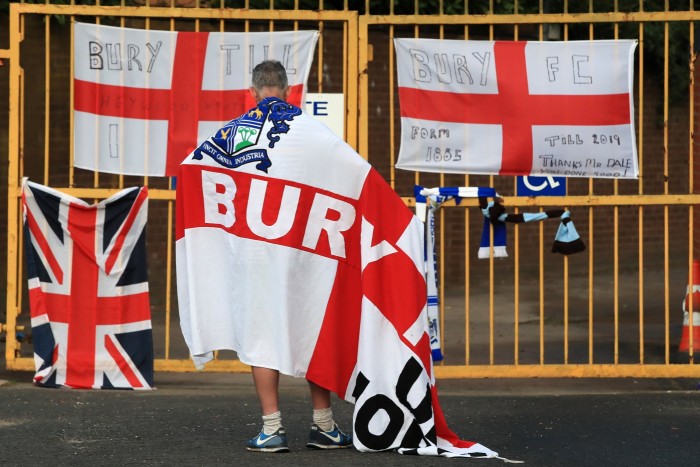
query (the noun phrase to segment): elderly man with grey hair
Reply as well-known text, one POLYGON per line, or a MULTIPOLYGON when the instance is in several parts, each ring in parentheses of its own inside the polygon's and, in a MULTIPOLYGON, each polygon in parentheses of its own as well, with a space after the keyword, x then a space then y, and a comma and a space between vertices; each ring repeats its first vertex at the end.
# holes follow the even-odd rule
MULTIPOLYGON (((324 322, 327 303, 309 295, 297 281, 299 271, 320 266, 321 277, 328 276, 321 256, 305 252, 303 244, 296 249, 273 242, 281 236, 271 231, 282 229, 280 219, 294 220, 296 209, 279 206, 273 226, 268 223, 253 232, 233 232, 235 238, 219 239, 209 249, 244 279, 227 281, 226 291, 211 291, 211 280, 197 288, 179 283, 181 326, 196 365, 201 368, 211 358, 212 350, 227 349, 236 351, 240 361, 251 366, 254 383, 262 411, 263 428, 259 434, 246 442, 247 450, 259 452, 289 452, 288 442, 279 406, 279 373, 306 378, 309 384, 314 417, 306 447, 318 449, 346 448, 352 446, 352 436, 343 433, 334 421, 329 388, 334 389, 332 364, 315 365, 309 377, 308 372, 320 328, 324 322), (212 299, 206 307, 194 304, 202 295, 212 299)), ((324 159, 333 152, 333 145, 344 143, 325 127, 286 101, 291 92, 285 67, 278 61, 266 59, 253 68, 250 92, 257 105, 227 124, 197 148, 183 164, 205 165, 212 169, 209 175, 229 171, 252 185, 245 196, 240 189, 238 199, 248 198, 249 205, 261 207, 276 204, 267 191, 254 191, 253 187, 284 180, 291 174, 305 176, 313 172, 313 153, 324 159)), ((199 257, 178 262, 178 270, 194 270, 199 257)), ((196 215, 185 206, 189 200, 180 199, 181 219, 196 215)), ((234 206, 230 205, 234 227, 245 224, 244 215, 233 214, 234 206)), ((213 199, 205 202, 220 211, 221 206, 214 193, 207 192, 213 199)), ((208 273, 215 274, 214 258, 205 261, 208 273)), ((309 285, 319 289, 319 279, 308 276, 309 285)), ((178 186, 184 186, 187 179, 181 169, 178 186)), ((337 347, 322 353, 327 357, 343 348, 337 347)))
MULTIPOLYGON (((263 428, 260 434, 247 442, 246 446, 249 451, 284 452, 288 451, 286 432, 282 425, 281 413, 279 409, 279 370, 257 366, 252 366, 252 375, 262 411, 263 428)), ((333 419, 330 391, 307 379, 309 386, 313 410, 313 422, 307 447, 322 449, 345 448, 352 445, 352 437, 340 431, 333 419)), ((286 71, 282 64, 275 60, 265 60, 254 67, 252 74, 252 85, 249 91, 257 103, 288 99, 290 92, 286 71)), ((275 268, 276 264, 268 264, 270 268, 275 268)))

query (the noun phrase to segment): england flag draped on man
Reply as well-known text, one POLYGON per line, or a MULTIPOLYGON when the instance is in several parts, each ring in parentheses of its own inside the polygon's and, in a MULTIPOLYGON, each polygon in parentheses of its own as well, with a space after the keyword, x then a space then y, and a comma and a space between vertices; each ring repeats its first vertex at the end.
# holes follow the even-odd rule
POLYGON ((318 31, 256 32, 241 33, 225 32, 186 32, 133 29, 82 23, 76 23, 74 46, 74 103, 75 133, 74 166, 88 170, 128 175, 175 176, 180 162, 200 143, 234 115, 238 115, 255 104, 248 92, 251 71, 255 64, 270 56, 279 57, 287 69, 291 88, 290 102, 299 105, 303 102, 305 88, 318 36, 318 31))
POLYGON ((430 350, 423 257, 422 225, 377 171, 334 133, 300 109, 281 100, 266 100, 219 130, 184 161, 178 177, 176 243, 179 310, 182 331, 197 366, 204 366, 218 349, 231 349, 246 364, 274 369, 291 376, 304 377, 354 403, 354 447, 364 451, 398 450, 405 453, 448 456, 493 457, 498 454, 477 443, 461 440, 447 426, 438 401, 430 350))
POLYGON ((428 172, 609 178, 637 178, 638 174, 633 98, 633 74, 635 40, 575 41, 561 42, 444 40, 426 39, 395 39, 402 132, 397 168, 428 172))

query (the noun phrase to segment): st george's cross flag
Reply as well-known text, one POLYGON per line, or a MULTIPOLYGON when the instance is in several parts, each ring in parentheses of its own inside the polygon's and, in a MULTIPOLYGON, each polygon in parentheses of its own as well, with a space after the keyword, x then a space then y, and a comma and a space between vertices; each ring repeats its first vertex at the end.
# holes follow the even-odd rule
POLYGON ((442 40, 430 39, 395 39, 401 119, 401 144, 397 167, 402 169, 429 172, 505 175, 536 175, 605 178, 637 178, 638 174, 633 98, 634 40, 571 41, 562 42, 442 40))
POLYGON ((275 369, 290 376, 304 377, 354 403, 354 446, 361 451, 398 450, 403 453, 450 456, 494 457, 498 454, 478 443, 461 440, 448 427, 438 401, 429 340, 422 225, 376 170, 333 132, 298 108, 270 97, 214 134, 183 162, 177 184, 176 249, 178 297, 181 329, 195 364, 200 369, 213 358, 213 352, 224 349, 233 350, 244 364, 275 369), (256 128, 255 136, 242 146, 237 132, 256 128))
POLYGON ((278 59, 286 68, 292 90, 289 101, 298 105, 304 101, 305 88, 318 36, 318 31, 261 32, 238 33, 228 32, 182 32, 133 29, 75 22, 74 59, 74 166, 95 171, 129 175, 174 176, 181 161, 210 134, 228 121, 255 104, 248 91, 254 66, 265 59, 278 59))
POLYGON ((153 350, 145 246, 145 227, 147 219, 147 189, 137 187, 124 190, 94 205, 25 179, 22 190, 30 310, 36 372, 34 378, 35 385, 49 387, 139 389, 151 389, 153 384, 153 350))

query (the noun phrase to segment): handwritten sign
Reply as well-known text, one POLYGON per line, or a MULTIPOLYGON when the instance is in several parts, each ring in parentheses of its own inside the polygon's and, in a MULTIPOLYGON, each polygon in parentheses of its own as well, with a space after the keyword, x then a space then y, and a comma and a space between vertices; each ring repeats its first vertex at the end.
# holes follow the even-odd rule
POLYGON ((578 128, 576 132, 563 132, 559 135, 533 129, 533 138, 541 138, 541 144, 535 146, 540 149, 533 160, 533 174, 552 175, 570 177, 621 178, 636 178, 637 174, 636 153, 634 149, 634 142, 629 140, 629 130, 626 125, 609 126, 603 132, 598 128, 578 128))
POLYGON ((264 59, 278 59, 286 68, 291 89, 289 102, 301 107, 318 36, 318 31, 245 32, 194 32, 133 29, 76 22, 74 26, 75 37, 74 46, 74 166, 95 171, 131 175, 172 176, 177 174, 180 162, 204 140, 225 124, 256 105, 248 90, 254 66, 264 59))
POLYGON ((637 178, 638 170, 632 94, 634 41, 505 42, 501 41, 458 41, 427 39, 395 39, 396 46, 402 135, 397 168, 429 172, 610 178, 637 178))

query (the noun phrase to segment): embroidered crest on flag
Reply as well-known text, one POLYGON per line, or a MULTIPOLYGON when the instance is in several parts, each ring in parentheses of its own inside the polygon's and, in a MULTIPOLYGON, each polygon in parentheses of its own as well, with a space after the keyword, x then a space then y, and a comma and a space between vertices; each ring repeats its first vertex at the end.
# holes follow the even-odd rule
POLYGON ((257 144, 261 130, 267 116, 267 108, 256 107, 252 109, 238 118, 230 122, 218 131, 212 139, 219 146, 223 148, 230 154, 234 154, 250 146, 257 144))
POLYGON ((301 115, 301 109, 286 102, 274 99, 266 99, 261 102, 265 105, 269 105, 271 113, 270 118, 273 126, 269 131, 267 136, 270 142, 268 147, 273 148, 276 142, 280 141, 280 135, 288 132, 290 128, 289 121, 293 120, 295 116, 301 115))
POLYGON ((30 309, 36 372, 34 378, 35 384, 46 387, 151 389, 153 384, 153 349, 147 274, 145 228, 147 217, 147 189, 137 187, 126 189, 95 205, 89 205, 81 200, 25 179, 22 190, 30 309))
POLYGON ((268 148, 273 148, 276 142, 280 140, 280 135, 287 133, 291 127, 288 122, 301 113, 300 109, 276 98, 271 97, 262 100, 257 106, 232 121, 216 132, 214 136, 200 145, 193 153, 193 159, 200 161, 205 153, 221 165, 230 168, 236 168, 245 164, 257 162, 256 169, 266 173, 272 163, 265 148, 245 149, 258 145, 264 124, 269 120, 272 125, 267 134, 268 148))

